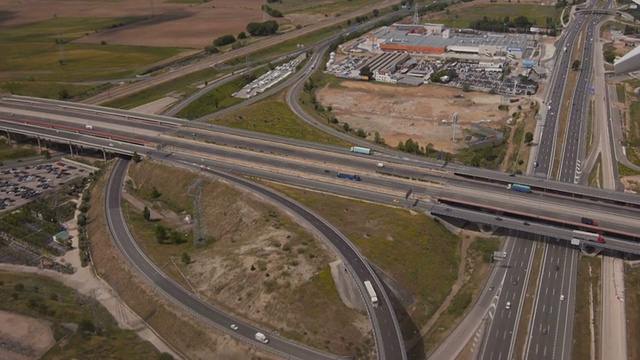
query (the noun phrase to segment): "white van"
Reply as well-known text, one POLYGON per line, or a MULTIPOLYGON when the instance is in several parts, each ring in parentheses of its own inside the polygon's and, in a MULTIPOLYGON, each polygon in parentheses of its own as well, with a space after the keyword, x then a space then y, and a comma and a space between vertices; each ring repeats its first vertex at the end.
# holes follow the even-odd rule
POLYGON ((507 302, 505 307, 508 311, 511 307, 511 303, 509 302, 507 302))
POLYGON ((377 167, 382 168, 384 167, 384 164, 380 162, 378 164, 377 162, 377 167))
POLYGON ((93 130, 93 126, 91 125, 87 125, 86 124, 85 129, 89 130, 93 130))

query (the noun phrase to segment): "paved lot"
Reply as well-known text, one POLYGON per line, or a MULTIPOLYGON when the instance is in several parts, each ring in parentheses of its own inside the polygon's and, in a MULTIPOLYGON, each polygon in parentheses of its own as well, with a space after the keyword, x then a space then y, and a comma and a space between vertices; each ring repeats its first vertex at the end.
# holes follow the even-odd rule
POLYGON ((48 164, 42 164, 34 166, 26 166, 0 169, 0 212, 9 211, 19 207, 34 199, 54 190, 58 186, 67 182, 72 179, 88 174, 88 171, 62 162, 56 162, 48 164))

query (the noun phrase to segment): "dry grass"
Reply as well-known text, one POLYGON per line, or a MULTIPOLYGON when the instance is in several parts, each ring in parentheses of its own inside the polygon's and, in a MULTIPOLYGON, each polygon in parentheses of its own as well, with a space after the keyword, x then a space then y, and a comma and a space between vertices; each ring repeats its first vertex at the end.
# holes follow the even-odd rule
POLYGON ((625 273, 625 294, 627 323, 627 339, 631 339, 627 341, 628 351, 628 359, 636 359, 640 358, 640 344, 637 340, 640 335, 640 268, 627 266, 625 273))
POLYGON ((595 325, 594 323, 595 335, 595 343, 599 345, 599 339, 598 332, 600 328, 599 323, 601 307, 600 295, 601 289, 601 270, 602 266, 600 257, 585 257, 581 256, 578 267, 575 310, 573 331, 572 356, 575 359, 598 359, 600 352, 596 344, 596 354, 591 354, 591 313, 590 303, 593 302, 594 315, 595 325), (590 290, 591 286, 593 291, 593 299, 590 290))
POLYGON ((137 241, 148 256, 170 276, 188 289, 192 289, 203 299, 259 326, 278 332, 287 337, 336 354, 345 355, 372 356, 367 317, 362 313, 348 309, 340 300, 327 264, 336 257, 296 222, 274 207, 267 205, 259 198, 218 181, 202 181, 200 214, 202 229, 200 236, 209 239, 207 246, 195 247, 192 241, 192 226, 185 224, 163 204, 172 204, 195 217, 194 210, 184 198, 193 199, 186 194, 197 175, 186 170, 144 161, 132 166, 130 172, 133 182, 142 186, 134 191, 145 196, 154 185, 162 195, 156 203, 157 210, 166 216, 159 221, 146 223, 139 210, 128 212, 128 220, 137 241), (179 226, 182 233, 187 233, 189 241, 183 244, 160 244, 155 240, 154 227, 157 223, 175 229, 179 226), (186 265, 181 262, 181 254, 186 251, 190 254, 192 262, 186 265), (171 179, 161 175, 172 173, 171 179))
MULTIPOLYGON (((412 294, 416 302, 407 310, 415 327, 421 328, 440 306, 449 293, 457 277, 459 256, 458 249, 460 239, 450 233, 435 221, 423 215, 406 210, 308 191, 272 184, 270 186, 309 207, 332 224, 353 242, 367 258, 396 280, 399 285, 412 294)), ((403 331, 408 329, 400 318, 403 331)), ((406 339, 414 335, 405 333, 406 339)))
POLYGON ((104 189, 107 181, 108 173, 98 181, 93 193, 88 214, 91 251, 97 274, 114 288, 124 302, 141 317, 161 336, 186 357, 192 359, 210 359, 216 357, 230 359, 246 359, 249 355, 254 356, 258 353, 253 349, 198 322, 157 293, 134 272, 114 245, 108 233, 103 209, 104 197, 104 189))

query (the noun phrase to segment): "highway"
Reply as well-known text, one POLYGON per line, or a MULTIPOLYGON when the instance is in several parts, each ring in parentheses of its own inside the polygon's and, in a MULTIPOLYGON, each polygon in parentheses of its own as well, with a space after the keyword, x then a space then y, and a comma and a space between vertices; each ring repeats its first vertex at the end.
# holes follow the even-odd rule
POLYGON ((534 254, 536 242, 531 240, 538 240, 539 236, 528 233, 517 232, 511 236, 511 241, 505 249, 507 257, 494 266, 505 269, 503 276, 487 283, 486 285, 493 288, 496 293, 492 301, 488 314, 490 321, 484 337, 484 341, 479 358, 484 359, 509 360, 517 357, 515 346, 518 326, 522 313, 524 300, 534 254))
MULTIPOLYGON (((578 255, 574 248, 568 246, 564 243, 555 247, 546 246, 541 273, 537 287, 534 309, 524 359, 570 359, 572 350, 574 313, 578 255)), ((549 239, 548 242, 555 243, 556 239, 549 239)))
MULTIPOLYGON (((105 199, 108 227, 116 243, 129 262, 137 269, 140 274, 156 288, 182 307, 226 333, 242 338, 249 343, 253 343, 281 356, 303 359, 335 359, 336 357, 296 343, 252 326, 229 316, 199 299, 163 274, 144 254, 133 239, 128 229, 121 206, 121 191, 128 162, 119 160, 110 177, 105 199), (270 340, 269 344, 260 344, 252 338, 257 331, 267 333, 270 340), (227 328, 232 322, 239 326, 238 331, 232 331, 227 328)), ((402 340, 394 313, 379 280, 363 257, 347 239, 334 228, 300 205, 265 188, 235 177, 215 171, 208 170, 211 174, 246 188, 279 203, 303 218, 327 239, 345 261, 346 266, 359 282, 361 291, 366 300, 366 292, 362 284, 364 280, 371 280, 377 292, 383 299, 379 307, 374 308, 366 301, 374 327, 374 332, 379 348, 378 359, 405 359, 402 340)))

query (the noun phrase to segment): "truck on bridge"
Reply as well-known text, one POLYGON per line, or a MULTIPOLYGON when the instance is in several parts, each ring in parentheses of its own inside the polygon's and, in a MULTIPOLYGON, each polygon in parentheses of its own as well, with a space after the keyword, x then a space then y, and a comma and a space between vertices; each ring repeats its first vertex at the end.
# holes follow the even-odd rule
POLYGON ((527 193, 532 193, 532 191, 530 187, 525 185, 515 184, 508 184, 507 187, 507 189, 527 193))
POLYGON ((377 295, 370 281, 366 280, 368 281, 364 281, 364 284, 373 306, 375 309, 378 305, 378 300, 377 295))
POLYGON ((603 235, 576 230, 575 229, 572 233, 572 243, 574 243, 573 239, 574 240, 578 240, 583 241, 595 242, 604 244, 605 242, 603 235))
POLYGON ((361 179, 359 175, 354 175, 342 173, 338 173, 337 176, 339 178, 347 179, 357 181, 361 181, 361 179))
POLYGON ((372 149, 361 147, 354 146, 350 148, 350 151, 356 153, 368 155, 371 155, 372 151, 370 150, 372 149))

